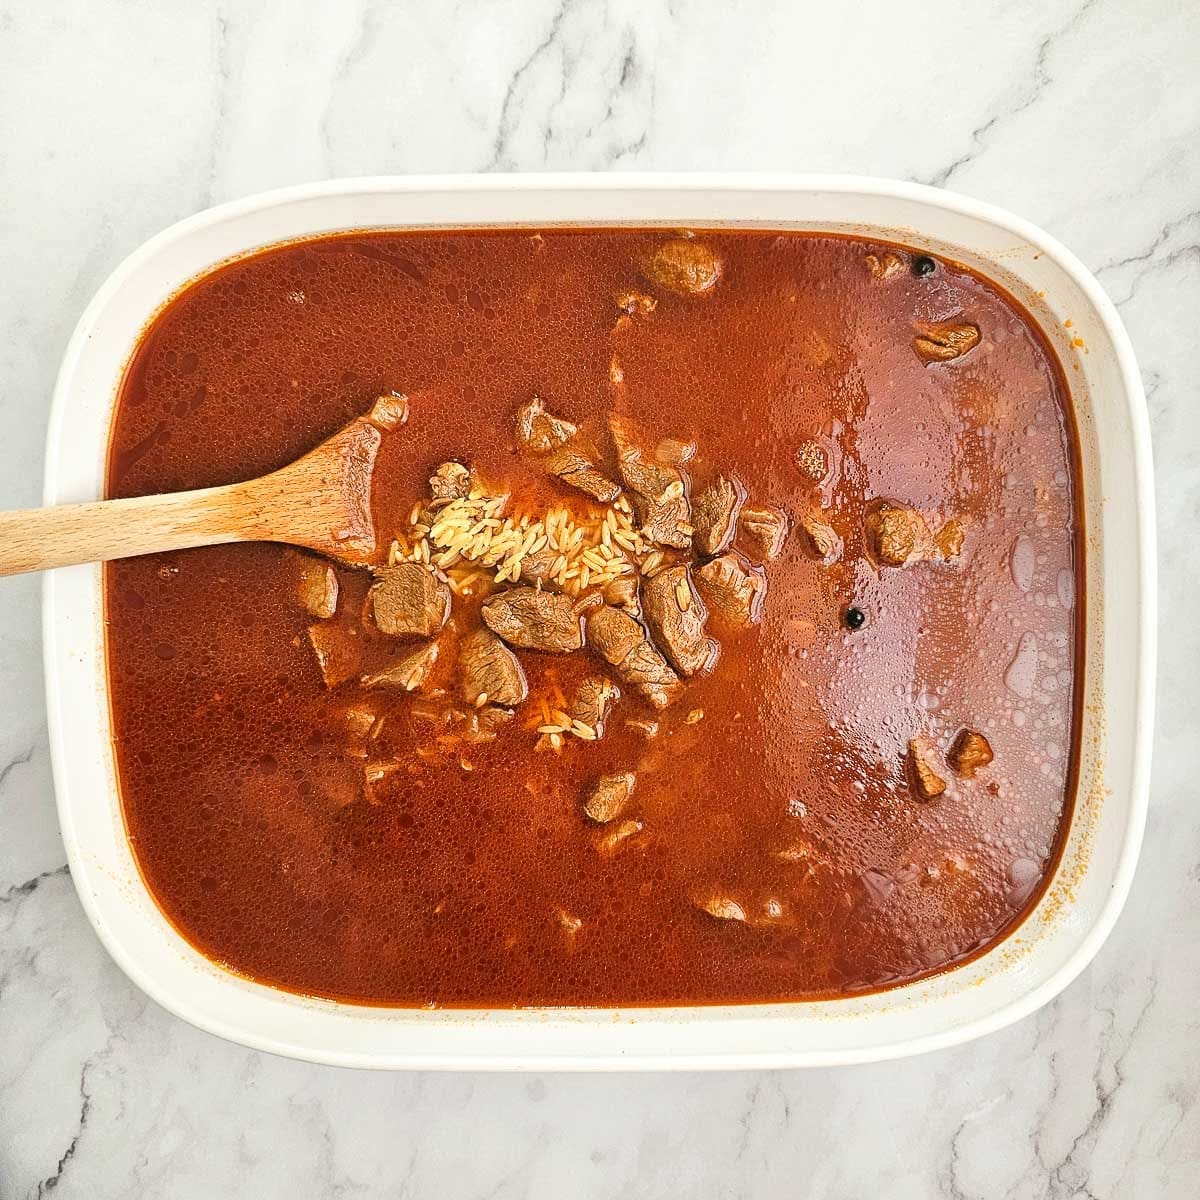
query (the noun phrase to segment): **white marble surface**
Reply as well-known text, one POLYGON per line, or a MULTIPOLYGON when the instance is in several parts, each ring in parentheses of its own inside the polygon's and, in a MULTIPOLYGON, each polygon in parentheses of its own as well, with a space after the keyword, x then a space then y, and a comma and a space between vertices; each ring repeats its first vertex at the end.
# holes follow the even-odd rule
POLYGON ((190 1028, 147 1001, 111 963, 90 930, 68 879, 53 807, 42 700, 36 579, 0 583, 0 1197, 338 1197, 355 1198, 776 1197, 997 1200, 1200 1196, 1200 802, 1195 781, 1199 640, 1193 605, 1200 582, 1200 429, 1196 355, 1200 309, 1200 9, 1193 0, 999 0, 970 4, 873 0, 856 5, 674 0, 555 0, 308 4, 286 0, 0 0, 0 506, 36 503, 47 404, 59 357, 84 303, 112 267, 150 233, 208 204, 276 185, 343 174, 557 168, 843 170, 935 182, 1008 206, 1058 234, 1098 271, 1129 325, 1145 375, 1156 443, 1165 619, 1152 809, 1143 860, 1126 913, 1096 962, 1057 1002, 1005 1032, 957 1050, 877 1067, 771 1074, 620 1076, 373 1075, 309 1066, 245 1051, 190 1028))

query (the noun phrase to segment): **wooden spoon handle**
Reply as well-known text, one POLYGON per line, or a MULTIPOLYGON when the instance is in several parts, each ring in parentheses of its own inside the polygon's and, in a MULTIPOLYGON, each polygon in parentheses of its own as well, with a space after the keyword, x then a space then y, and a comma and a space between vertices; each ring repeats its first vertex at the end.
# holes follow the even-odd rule
POLYGON ((85 503, 30 510, 0 511, 0 576, 203 545, 223 543, 262 536, 260 512, 245 484, 179 493, 85 503))

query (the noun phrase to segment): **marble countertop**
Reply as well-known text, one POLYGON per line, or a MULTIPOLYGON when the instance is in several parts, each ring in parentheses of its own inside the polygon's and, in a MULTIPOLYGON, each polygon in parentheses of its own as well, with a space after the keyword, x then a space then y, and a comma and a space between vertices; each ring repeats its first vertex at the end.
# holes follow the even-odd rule
POLYGON ((958 6, 871 0, 859 5, 728 4, 723 0, 560 0, 307 4, 276 0, 129 5, 121 0, 0 0, 0 507, 38 503, 46 410, 59 358, 82 307, 113 266, 148 235, 209 204, 278 185, 339 175, 478 170, 742 169, 864 172, 935 183, 1007 206, 1057 234, 1093 268, 1118 305, 1141 359, 1153 424, 1161 537, 1163 644, 1151 814, 1141 865, 1125 914, 1093 965, 1051 1005, 1005 1031, 961 1048, 900 1062, 852 1069, 706 1075, 523 1076, 372 1074, 311 1066, 245 1050, 195 1030, 148 1001, 109 960, 87 923, 68 876, 54 809, 42 695, 38 580, 0 580, 0 1197, 338 1197, 355 1198, 770 1197, 1007 1200, 1200 1196, 1200 816, 1193 717, 1200 705, 1200 631, 1179 616, 1200 591, 1200 551, 1188 530, 1200 509, 1200 441, 1196 357, 1200 274, 1200 8, 1188 0, 1009 0, 958 6))

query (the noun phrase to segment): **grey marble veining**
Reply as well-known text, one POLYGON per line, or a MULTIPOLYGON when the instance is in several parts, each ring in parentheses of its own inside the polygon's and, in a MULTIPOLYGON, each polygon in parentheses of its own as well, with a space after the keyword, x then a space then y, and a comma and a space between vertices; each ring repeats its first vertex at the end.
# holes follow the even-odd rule
POLYGON ((1200 306, 1200 9, 1190 0, 1017 0, 961 5, 873 0, 854 6, 708 0, 462 0, 452 3, 51 0, 0 0, 0 506, 36 503, 47 404, 59 358, 81 308, 111 268, 146 236, 204 206, 266 187, 337 175, 418 171, 713 169, 832 170, 890 175, 948 186, 1008 206, 1061 236, 1101 277, 1129 326, 1144 371, 1154 429, 1161 544, 1163 635, 1153 801, 1142 864, 1125 915, 1093 966, 1053 1004, 1012 1028, 962 1048, 902 1062, 835 1071, 630 1077, 370 1074, 307 1066, 243 1050, 192 1029, 147 1001, 109 960, 89 928, 67 876, 53 805, 42 702, 37 581, 0 582, 0 1197, 340 1197, 351 1198, 776 1197, 1001 1200, 1192 1198, 1200 1194, 1200 805, 1196 777, 1200 476, 1196 335, 1200 306))

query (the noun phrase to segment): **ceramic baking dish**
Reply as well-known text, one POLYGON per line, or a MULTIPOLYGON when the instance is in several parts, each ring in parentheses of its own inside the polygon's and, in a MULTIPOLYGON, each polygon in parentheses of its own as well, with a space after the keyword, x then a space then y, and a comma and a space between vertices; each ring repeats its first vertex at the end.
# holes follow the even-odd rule
POLYGON ((51 744, 62 834, 78 894, 101 940, 128 975, 161 1005, 203 1029, 260 1049, 327 1063, 369 1067, 543 1069, 772 1067, 863 1062, 950 1045, 1004 1026, 1047 1002, 1082 970, 1106 938, 1125 900, 1140 845, 1146 809, 1155 653, 1155 562, 1151 463, 1146 405, 1128 338, 1110 301, 1079 260, 1027 222, 963 197, 916 185, 847 177, 631 176, 369 178, 312 185, 257 196, 197 214, 148 241, 114 272, 87 308, 67 349, 53 400, 47 444, 45 502, 51 504, 100 498, 114 398, 125 362, 143 326, 177 289, 218 262, 273 243, 326 231, 373 227, 605 225, 723 226, 835 231, 903 242, 971 265, 1008 288, 1041 324, 1065 366, 1080 429, 1086 532, 1087 641, 1079 796, 1061 865, 1037 908, 1009 939, 975 962, 882 994, 833 1001, 671 1009, 422 1011, 358 1007, 292 995, 227 973, 192 949, 165 920, 142 883, 124 834, 110 741, 99 566, 73 567, 47 575, 44 594, 45 663, 51 744))

